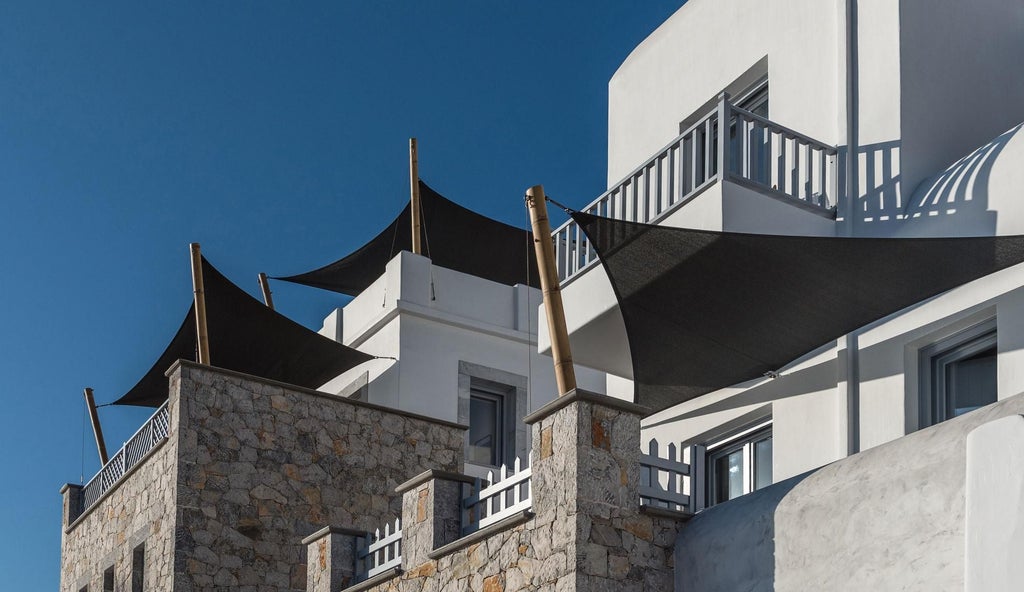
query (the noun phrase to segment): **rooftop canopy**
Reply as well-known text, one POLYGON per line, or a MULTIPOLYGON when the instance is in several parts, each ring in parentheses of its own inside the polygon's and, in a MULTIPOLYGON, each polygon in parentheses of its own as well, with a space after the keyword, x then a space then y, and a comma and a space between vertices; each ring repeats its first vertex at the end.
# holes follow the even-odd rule
MULTIPOLYGON (((345 371, 373 358, 368 355, 319 335, 265 306, 231 282, 203 258, 202 263, 211 365, 307 388, 316 388, 345 371)), ((197 345, 195 311, 193 304, 172 341, 154 365, 135 386, 113 404, 157 407, 168 398, 168 384, 165 373, 177 359, 196 359, 197 345)))
MULTIPOLYGON (((424 232, 423 252, 436 265, 508 285, 523 284, 539 287, 539 278, 536 266, 531 259, 533 251, 532 233, 486 217, 461 206, 440 195, 423 182, 419 180, 424 232)), ((411 226, 411 205, 407 204, 395 220, 377 236, 352 253, 319 269, 291 276, 273 278, 356 296, 384 273, 386 265, 399 251, 412 251, 411 226)))
POLYGON ((780 236, 704 231, 633 223, 576 212, 573 216, 595 248, 610 279, 622 313, 631 352, 637 402, 655 411, 772 372, 814 349, 881 318, 960 285, 1024 261, 1024 236, 907 239, 780 236))

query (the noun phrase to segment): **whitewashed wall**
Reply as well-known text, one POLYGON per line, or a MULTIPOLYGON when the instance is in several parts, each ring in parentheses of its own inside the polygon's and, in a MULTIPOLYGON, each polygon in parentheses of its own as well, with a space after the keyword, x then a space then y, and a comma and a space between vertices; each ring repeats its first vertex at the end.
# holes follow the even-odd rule
MULTIPOLYGON (((386 273, 348 305, 329 316, 321 333, 373 355, 398 359, 373 361, 349 371, 328 383, 321 390, 341 392, 368 371, 368 401, 449 421, 458 421, 458 396, 459 362, 466 362, 530 379, 529 403, 534 410, 556 396, 552 359, 537 352, 538 303, 543 299, 539 290, 520 285, 512 287, 432 265, 428 258, 403 251, 388 263, 386 273)), ((605 374, 583 367, 576 368, 580 387, 594 392, 605 393, 605 374)))

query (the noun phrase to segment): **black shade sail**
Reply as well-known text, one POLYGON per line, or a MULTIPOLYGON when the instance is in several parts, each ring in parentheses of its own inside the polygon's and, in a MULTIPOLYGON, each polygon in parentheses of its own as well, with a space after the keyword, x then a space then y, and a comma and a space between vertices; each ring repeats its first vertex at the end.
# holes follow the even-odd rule
POLYGON ((814 349, 881 318, 957 286, 1024 261, 1024 236, 901 239, 782 236, 703 231, 641 224, 576 213, 572 217, 582 227, 607 271, 622 313, 631 352, 637 403, 658 410, 777 370, 814 349))
MULTIPOLYGON (((211 365, 307 388, 316 388, 349 369, 374 357, 324 337, 272 310, 253 298, 222 275, 204 258, 202 263, 211 365)), ((168 384, 165 373, 177 359, 196 359, 197 344, 194 304, 173 339, 156 363, 137 384, 113 404, 157 407, 168 398, 168 384)))
MULTIPOLYGON (((540 285, 536 264, 532 259, 534 249, 531 232, 505 224, 474 212, 445 198, 420 181, 420 193, 425 240, 422 251, 436 265, 508 285, 525 284, 535 287, 540 285)), ((346 257, 318 269, 297 275, 273 278, 356 296, 384 273, 387 264, 399 251, 412 251, 411 226, 411 205, 407 204, 395 220, 372 240, 346 257)))

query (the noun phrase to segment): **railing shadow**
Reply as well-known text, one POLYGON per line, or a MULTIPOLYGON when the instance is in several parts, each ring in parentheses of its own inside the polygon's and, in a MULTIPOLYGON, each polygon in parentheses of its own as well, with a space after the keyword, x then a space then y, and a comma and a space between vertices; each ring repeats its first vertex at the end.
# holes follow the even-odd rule
POLYGON ((924 181, 915 192, 907 206, 904 218, 913 227, 917 225, 927 228, 937 227, 945 235, 990 235, 995 233, 998 212, 990 209, 989 191, 991 170, 999 155, 1024 125, 1019 124, 976 149, 939 173, 924 181), (954 226, 945 220, 953 216, 957 218, 954 226))

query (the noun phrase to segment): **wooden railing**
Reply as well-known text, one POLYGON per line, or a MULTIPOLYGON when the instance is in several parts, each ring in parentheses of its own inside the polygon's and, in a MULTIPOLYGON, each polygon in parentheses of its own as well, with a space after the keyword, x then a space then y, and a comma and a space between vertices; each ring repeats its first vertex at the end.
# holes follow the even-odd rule
POLYGON ((356 555, 355 578, 356 582, 362 581, 388 570, 401 565, 401 544, 402 534, 401 519, 396 519, 393 526, 386 523, 383 534, 379 528, 373 533, 356 539, 356 555))
POLYGON ((522 468, 520 459, 517 457, 510 473, 506 465, 501 466, 497 475, 489 471, 485 480, 477 479, 464 487, 469 490, 462 500, 462 535, 464 536, 519 512, 530 508, 532 504, 530 483, 532 472, 532 464, 522 468))
POLYGON ((690 464, 684 462, 681 450, 673 443, 668 444, 664 452, 660 451, 658 441, 652 439, 648 447, 648 453, 641 455, 640 463, 641 467, 640 498, 641 505, 692 513, 696 510, 690 493, 699 487, 703 487, 703 483, 697 483, 693 477, 690 464))
MULTIPOLYGON (((730 104, 728 95, 723 93, 716 108, 705 115, 661 150, 580 211, 595 215, 640 223, 656 223, 720 179, 723 167, 729 180, 790 199, 795 204, 825 213, 833 213, 836 203, 837 181, 836 148, 730 104), (719 121, 729 121, 729 141, 723 146, 719 139, 719 121)), ((596 253, 579 226, 570 219, 552 232, 559 279, 564 282, 597 262, 596 253)))

